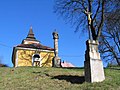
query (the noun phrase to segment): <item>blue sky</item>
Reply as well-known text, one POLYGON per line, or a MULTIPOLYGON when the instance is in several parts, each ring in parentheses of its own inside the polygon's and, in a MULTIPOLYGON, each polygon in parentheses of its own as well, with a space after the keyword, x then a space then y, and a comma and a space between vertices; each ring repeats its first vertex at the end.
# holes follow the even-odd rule
POLYGON ((79 33, 81 32, 75 33, 74 34, 74 29, 70 24, 66 24, 64 20, 62 18, 58 18, 58 17, 53 11, 54 0, 0 0, 0 60, 1 58, 0 62, 8 65, 12 67, 13 66, 11 60, 13 47, 21 43, 23 39, 25 39, 28 33, 30 26, 34 27, 33 28, 33 31, 35 35, 36 39, 41 41, 41 44, 52 47, 54 46, 53 43, 52 33, 55 29, 58 31, 60 39, 59 40, 59 56, 60 56, 63 62, 63 60, 69 62, 70 62, 74 65, 79 67, 84 66, 84 62, 85 46, 86 48, 85 42, 88 38, 87 33, 83 34, 79 33))

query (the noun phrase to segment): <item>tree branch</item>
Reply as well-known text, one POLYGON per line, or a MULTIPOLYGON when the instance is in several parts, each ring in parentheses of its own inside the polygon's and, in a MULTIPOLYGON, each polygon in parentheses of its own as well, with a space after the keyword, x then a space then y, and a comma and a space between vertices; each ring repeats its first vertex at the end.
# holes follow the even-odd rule
POLYGON ((94 21, 98 13, 100 6, 100 0, 99 0, 97 9, 95 14, 93 18, 93 22, 94 21))
POLYGON ((96 40, 98 40, 100 36, 102 27, 103 26, 104 18, 104 14, 105 6, 104 8, 105 2, 105 0, 102 0, 102 9, 101 20, 100 24, 98 28, 97 36, 96 40))

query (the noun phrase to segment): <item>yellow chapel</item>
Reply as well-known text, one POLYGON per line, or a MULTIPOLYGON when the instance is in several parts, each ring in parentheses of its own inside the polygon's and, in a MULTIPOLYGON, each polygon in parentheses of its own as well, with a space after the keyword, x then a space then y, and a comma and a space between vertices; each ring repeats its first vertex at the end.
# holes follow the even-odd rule
POLYGON ((12 58, 12 62, 14 66, 14 67, 25 66, 32 66, 47 67, 52 67, 53 61, 54 56, 55 58, 54 50, 55 49, 47 46, 42 45, 35 37, 31 26, 28 34, 26 38, 27 39, 23 39, 21 44, 18 45, 13 48, 12 58))

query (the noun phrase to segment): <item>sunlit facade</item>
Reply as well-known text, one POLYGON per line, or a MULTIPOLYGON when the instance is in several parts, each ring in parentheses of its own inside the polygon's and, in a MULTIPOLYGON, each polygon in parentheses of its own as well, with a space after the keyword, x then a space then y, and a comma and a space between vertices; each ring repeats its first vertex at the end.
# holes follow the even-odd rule
POLYGON ((36 40, 35 36, 34 38, 34 34, 32 28, 32 26, 29 31, 28 36, 27 35, 26 39, 23 40, 21 44, 14 47, 13 50, 12 56, 12 60, 14 67, 25 66, 31 66, 46 67, 52 67, 52 61, 54 57, 54 49, 47 46, 42 45, 40 42, 41 41, 36 40))

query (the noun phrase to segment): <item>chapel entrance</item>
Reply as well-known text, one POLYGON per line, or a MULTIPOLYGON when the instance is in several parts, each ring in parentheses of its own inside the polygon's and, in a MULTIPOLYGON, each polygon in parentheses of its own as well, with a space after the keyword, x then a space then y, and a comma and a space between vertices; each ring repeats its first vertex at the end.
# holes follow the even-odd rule
POLYGON ((34 54, 33 57, 33 61, 32 66, 41 66, 41 62, 40 55, 38 54, 34 54))

